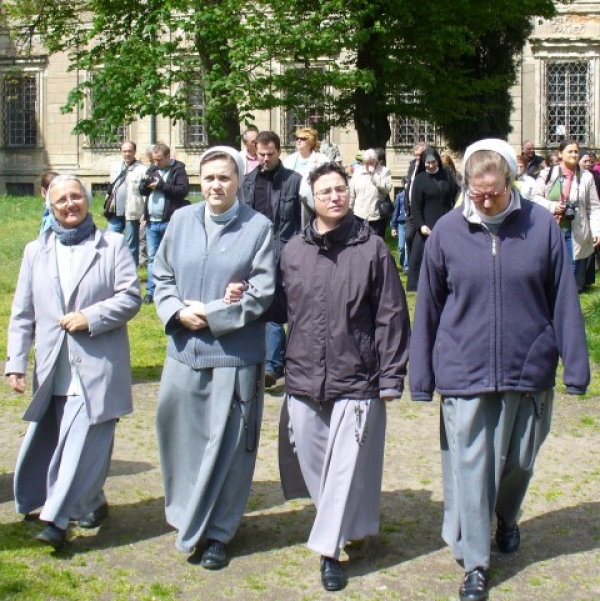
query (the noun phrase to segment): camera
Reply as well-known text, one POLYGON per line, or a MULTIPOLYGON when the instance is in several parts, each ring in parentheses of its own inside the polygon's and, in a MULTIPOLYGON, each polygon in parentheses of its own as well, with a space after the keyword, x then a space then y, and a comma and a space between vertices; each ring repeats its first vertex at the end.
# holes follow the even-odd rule
POLYGON ((154 182, 154 178, 152 176, 146 175, 145 176, 141 178, 140 183, 145 186, 147 187, 152 183, 154 182))
POLYGON ((577 208, 575 203, 568 200, 565 204, 565 211, 562 217, 566 220, 571 221, 575 218, 576 208, 577 208))

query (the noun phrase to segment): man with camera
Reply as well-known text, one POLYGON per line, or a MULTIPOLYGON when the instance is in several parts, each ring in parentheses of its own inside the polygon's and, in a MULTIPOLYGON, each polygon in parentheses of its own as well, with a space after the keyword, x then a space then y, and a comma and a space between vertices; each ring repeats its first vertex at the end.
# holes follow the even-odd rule
POLYGON ((153 266, 155 256, 166 231, 169 222, 174 211, 191 203, 185 199, 189 190, 189 178, 183 163, 171 158, 169 147, 163 143, 157 143, 154 147, 152 154, 153 165, 149 167, 145 176, 140 183, 139 189, 141 194, 147 198, 144 211, 148 256, 147 268, 148 272, 144 304, 152 304, 154 295, 153 266))
POLYGON ((145 173, 146 169, 142 162, 136 159, 136 144, 130 140, 122 143, 120 150, 123 160, 115 164, 112 168, 105 201, 105 215, 108 221, 107 230, 124 234, 126 243, 129 248, 136 266, 138 266, 140 220, 143 214, 144 206, 144 200, 139 189, 139 184, 145 173))

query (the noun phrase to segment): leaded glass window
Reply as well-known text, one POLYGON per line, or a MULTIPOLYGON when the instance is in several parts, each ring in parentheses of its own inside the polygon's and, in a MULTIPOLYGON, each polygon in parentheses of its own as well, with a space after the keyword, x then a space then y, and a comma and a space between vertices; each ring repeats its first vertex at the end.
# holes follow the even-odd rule
POLYGON ((565 139, 574 139, 582 143, 591 143, 591 118, 593 108, 590 61, 550 62, 546 63, 546 98, 545 137, 546 145, 555 146, 565 139))

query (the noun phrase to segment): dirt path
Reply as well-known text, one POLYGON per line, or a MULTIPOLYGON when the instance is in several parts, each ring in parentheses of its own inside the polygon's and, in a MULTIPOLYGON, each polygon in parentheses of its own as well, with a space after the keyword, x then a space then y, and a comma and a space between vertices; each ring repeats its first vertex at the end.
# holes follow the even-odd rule
MULTIPOLYGON (((381 533, 349 549, 349 562, 345 564, 351 582, 345 591, 336 594, 324 593, 319 582, 318 558, 304 547, 313 517, 313 508, 306 502, 285 503, 280 492, 276 459, 278 409, 282 391, 267 399, 258 464, 247 514, 231 547, 232 560, 229 568, 213 574, 187 562, 187 557, 174 549, 174 534, 164 523, 162 488, 154 429, 157 384, 137 384, 134 389, 136 413, 119 423, 113 463, 106 490, 111 506, 111 516, 98 532, 76 530, 68 552, 58 558, 42 554, 43 561, 91 578, 101 578, 103 585, 85 593, 96 599, 235 599, 270 601, 318 600, 332 598, 359 600, 455 600, 461 573, 441 539, 442 495, 438 442, 439 420, 437 403, 419 404, 402 401, 389 406, 381 533)), ((557 399, 552 433, 544 446, 522 516, 522 550, 509 558, 493 553, 492 601, 535 601, 600 600, 600 403, 566 397, 557 399)), ((11 480, 16 455, 25 425, 19 418, 24 405, 15 396, 3 395, 2 450, 0 461, 0 537, 21 520, 13 510, 11 480)), ((38 523, 27 524, 32 536, 40 529, 38 523)))

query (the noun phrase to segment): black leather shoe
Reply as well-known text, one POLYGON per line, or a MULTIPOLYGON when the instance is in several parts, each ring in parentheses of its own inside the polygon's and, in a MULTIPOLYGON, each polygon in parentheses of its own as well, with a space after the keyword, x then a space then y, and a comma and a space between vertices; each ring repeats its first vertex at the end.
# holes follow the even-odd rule
POLYGON ((327 591, 338 591, 343 589, 347 585, 347 580, 339 561, 333 558, 322 556, 321 559, 321 579, 323 587, 327 591))
POLYGON ((270 371, 266 371, 265 374, 265 388, 270 388, 276 385, 277 379, 277 378, 274 372, 270 371))
POLYGON ((465 573, 464 579, 459 591, 460 601, 486 601, 488 598, 488 574, 486 570, 482 568, 475 568, 477 569, 465 573))
POLYGON ((35 537, 38 541, 58 549, 62 548, 66 542, 66 530, 59 528, 53 523, 48 523, 46 527, 35 537))
POLYGON ((154 304, 153 303, 153 296, 151 295, 146 294, 143 300, 143 304, 148 305, 154 304))
POLYGON ((91 529, 99 527, 101 523, 109 514, 109 510, 108 503, 104 503, 99 507, 86 515, 78 521, 79 527, 91 529))
POLYGON ((200 564, 204 568, 210 570, 218 570, 227 566, 228 560, 226 550, 226 546, 223 542, 213 539, 208 539, 207 546, 201 558, 200 564))
POLYGON ((513 526, 509 527, 500 516, 497 516, 497 528, 495 534, 495 538, 498 549, 503 553, 513 553, 518 550, 520 543, 520 533, 518 525, 515 523, 513 526))

